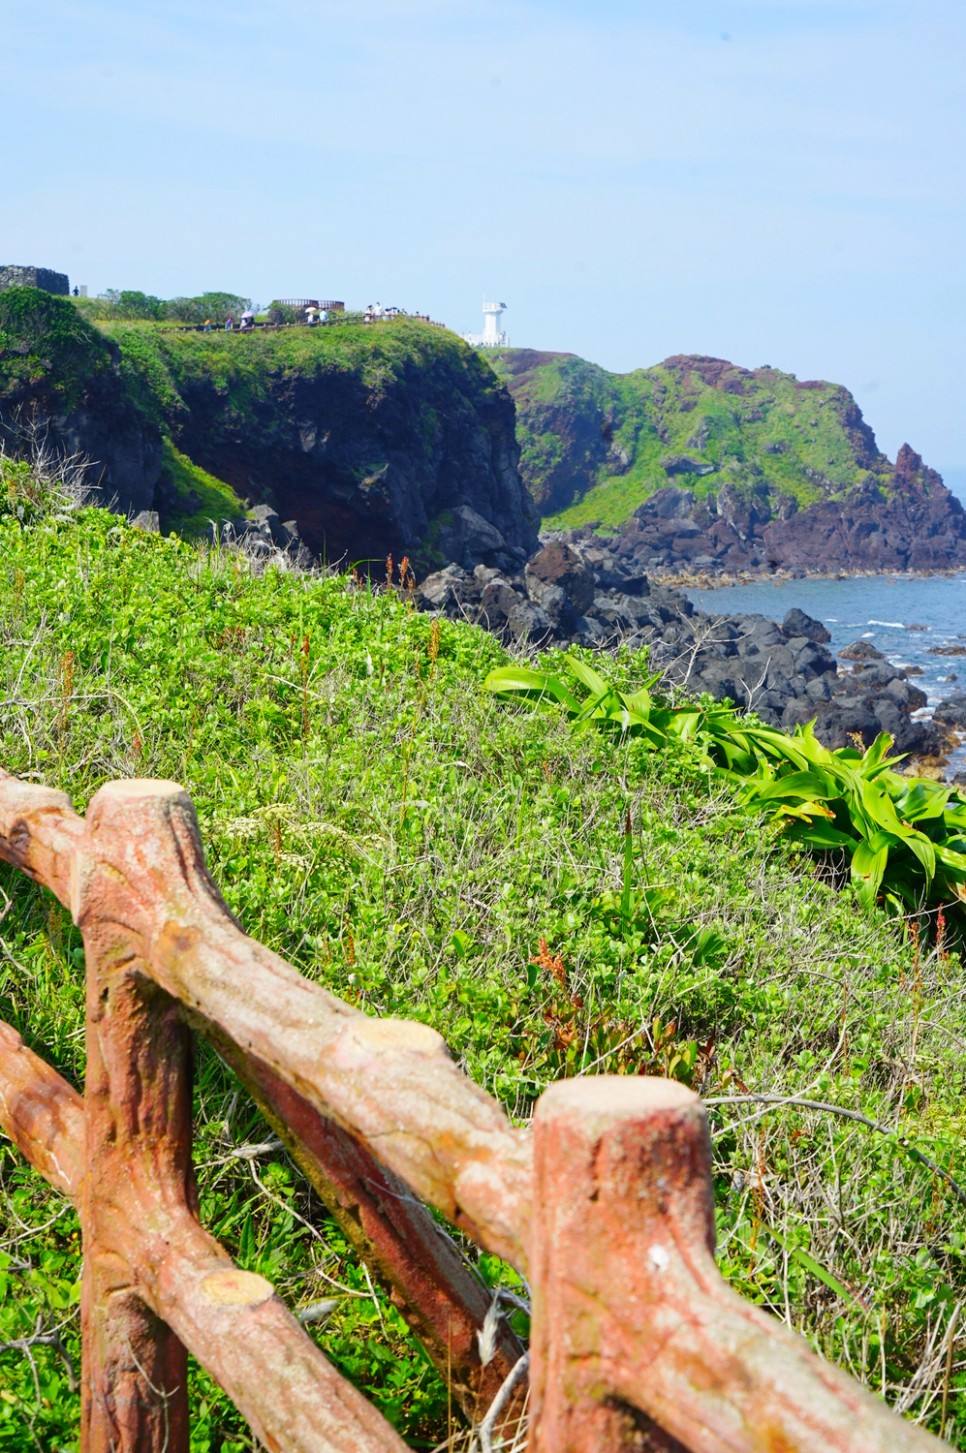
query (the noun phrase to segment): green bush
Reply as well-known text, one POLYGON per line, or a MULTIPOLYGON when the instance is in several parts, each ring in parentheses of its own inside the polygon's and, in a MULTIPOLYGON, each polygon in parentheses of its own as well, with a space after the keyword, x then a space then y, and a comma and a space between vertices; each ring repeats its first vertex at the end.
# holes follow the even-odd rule
POLYGON ((110 351, 101 335, 67 298, 58 297, 36 288, 16 287, 0 291, 0 398, 28 400, 36 389, 59 394, 65 409, 73 407, 93 380, 111 369, 110 351))

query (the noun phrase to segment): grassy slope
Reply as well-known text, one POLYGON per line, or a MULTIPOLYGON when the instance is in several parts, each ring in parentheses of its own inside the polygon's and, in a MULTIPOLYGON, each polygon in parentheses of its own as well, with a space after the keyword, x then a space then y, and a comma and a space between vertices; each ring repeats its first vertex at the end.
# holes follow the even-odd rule
MULTIPOLYGON (((550 526, 571 527, 594 521, 615 527, 657 489, 673 483, 700 496, 715 493, 726 481, 741 491, 758 485, 793 496, 801 506, 844 493, 870 477, 870 471, 858 464, 843 419, 853 402, 844 389, 825 383, 803 389, 792 376, 773 369, 731 370, 747 393, 741 395, 708 385, 699 374, 668 363, 618 376, 569 355, 544 355, 538 365, 514 376, 512 355, 488 354, 499 375, 509 382, 517 403, 522 474, 535 499, 544 496, 560 456, 559 428, 549 427, 556 412, 580 411, 607 424, 613 449, 624 453, 629 463, 616 473, 613 464, 596 462, 588 487, 571 504, 547 519, 550 526), (715 467, 713 474, 669 476, 661 465, 665 457, 682 454, 715 467)), ((887 463, 881 456, 874 473, 888 477, 887 463)))
MULTIPOLYGON (((955 1171, 962 1119, 959 1047, 966 1037, 960 966, 941 951, 926 954, 822 883, 682 756, 659 760, 632 746, 574 733, 553 714, 504 708, 485 698, 480 683, 503 652, 485 633, 418 615, 394 593, 370 594, 344 579, 253 572, 244 559, 140 533, 98 510, 67 518, 25 510, 22 472, 0 487, 0 562, 12 588, 0 597, 0 762, 8 770, 66 788, 81 809, 102 780, 133 775, 175 777, 193 793, 214 873, 244 927, 324 984, 373 1013, 416 1016, 441 1030, 469 1072, 523 1119, 548 1080, 581 1071, 665 1072, 700 1046, 695 1079, 706 1094, 782 1090, 848 1105, 895 1125, 955 1171), (541 938, 565 960, 565 982, 533 963, 541 938), (631 811, 634 861, 625 873, 622 826, 631 811)), ((858 1125, 798 1110, 769 1114, 738 1105, 714 1112, 721 1266, 738 1287, 808 1333, 818 1345, 937 1427, 946 1367, 944 1336, 963 1286, 964 1213, 940 1180, 858 1125)), ((414 1446, 430 1446, 446 1433, 446 1395, 386 1302, 373 1303, 363 1277, 285 1159, 263 1159, 257 1185, 244 1162, 223 1159, 235 1145, 266 1137, 214 1058, 202 1052, 197 1096, 203 1218, 243 1265, 270 1275, 293 1305, 344 1289, 337 1314, 316 1332, 327 1352, 397 1420, 414 1446)), ((0 1012, 77 1084, 82 1081, 83 958, 77 935, 60 909, 13 870, 0 871, 0 1012)), ((57 1325, 76 1357, 76 1225, 40 1180, 0 1146, 0 1344, 57 1325)), ((75 1446, 76 1397, 57 1352, 38 1345, 32 1363, 15 1348, 0 1352, 0 1450, 75 1446)), ((250 1448, 250 1438, 207 1378, 193 1375, 196 1450, 250 1448)), ((957 1397, 965 1372, 955 1354, 946 1434, 963 1447, 957 1397)), ((617 664, 620 675, 640 677, 640 659, 617 664)))

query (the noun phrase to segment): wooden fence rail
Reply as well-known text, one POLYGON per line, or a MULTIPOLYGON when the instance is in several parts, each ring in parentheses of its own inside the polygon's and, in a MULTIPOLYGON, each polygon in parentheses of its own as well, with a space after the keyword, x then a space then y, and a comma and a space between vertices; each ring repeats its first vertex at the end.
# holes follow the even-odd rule
MULTIPOLYGON (((96 794, 82 820, 63 794, 0 774, 0 857, 48 888, 69 908, 84 937, 87 967, 87 1068, 84 1099, 0 1022, 0 1126, 47 1180, 75 1201, 82 1223, 82 1446, 86 1453, 184 1453, 188 1446, 187 1351, 219 1381, 268 1449, 387 1453, 405 1446, 379 1413, 336 1372, 262 1277, 239 1270, 199 1224, 191 1160, 190 1033, 205 1033, 246 1086, 359 1252, 392 1293, 471 1420, 479 1421, 524 1350, 504 1321, 485 1366, 477 1339, 490 1298, 420 1201, 528 1275, 534 1290, 529 1447, 536 1453, 623 1453, 641 1449, 710 1453, 910 1453, 944 1446, 810 1351, 802 1340, 727 1288, 714 1266, 709 1144, 705 1113, 696 1095, 671 1081, 606 1076, 563 1082, 543 1094, 530 1131, 514 1130, 496 1102, 461 1075, 436 1032, 414 1022, 367 1018, 246 937, 232 918, 206 870, 191 800, 175 783, 139 781, 109 784, 96 794)), ((510 1430, 519 1419, 525 1389, 519 1383, 496 1424, 510 1430)))

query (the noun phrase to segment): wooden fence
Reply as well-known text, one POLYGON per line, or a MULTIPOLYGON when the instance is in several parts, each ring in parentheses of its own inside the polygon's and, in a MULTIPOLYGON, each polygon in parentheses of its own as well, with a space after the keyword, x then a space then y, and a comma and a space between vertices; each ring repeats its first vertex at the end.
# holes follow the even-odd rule
POLYGON ((908 1453, 946 1446, 904 1420, 773 1319, 726 1288, 714 1265, 709 1143, 704 1108, 691 1091, 665 1080, 602 1076, 557 1083, 541 1097, 530 1130, 513 1129, 499 1105, 458 1071, 437 1033, 415 1022, 367 1018, 240 931, 206 870, 194 811, 186 792, 169 782, 131 781, 104 786, 81 819, 64 794, 0 774, 0 857, 55 893, 83 932, 87 969, 87 1075, 83 1098, 0 1022, 0 1125, 34 1167, 77 1204, 82 1224, 82 1448, 88 1453, 185 1453, 188 1447, 186 1358, 189 1351, 221 1384, 268 1450, 400 1453, 405 1444, 378 1412, 336 1372, 263 1277, 238 1269, 199 1223, 191 1160, 190 1036, 204 1033, 242 1081, 373 1272, 387 1285, 472 1422, 496 1402, 501 1414, 487 1422, 509 1436, 524 1407, 523 1349, 504 1320, 483 1365, 478 1337, 491 1300, 423 1203, 528 1276, 533 1292, 528 1448, 537 1453, 793 1453, 908 1453))

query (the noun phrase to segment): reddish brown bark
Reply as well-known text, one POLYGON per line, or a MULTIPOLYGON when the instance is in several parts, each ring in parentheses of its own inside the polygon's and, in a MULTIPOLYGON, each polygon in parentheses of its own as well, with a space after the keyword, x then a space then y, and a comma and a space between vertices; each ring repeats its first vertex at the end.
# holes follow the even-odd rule
POLYGON ((79 1205, 85 1170, 84 1117, 83 1099, 56 1071, 27 1048, 19 1034, 9 1025, 0 1020, 0 1127, 25 1157, 51 1184, 79 1205))
POLYGON ((534 1226, 532 1272, 535 1298, 531 1355, 531 1453, 636 1453, 642 1449, 683 1449, 698 1453, 925 1453, 945 1445, 897 1416, 862 1386, 814 1355, 800 1338, 729 1290, 714 1266, 709 1143, 704 1108, 690 1090, 667 1080, 604 1077, 558 1083, 541 1097, 534 1122, 534 1226))
MULTIPOLYGON (((383 1284, 392 1290, 394 1301, 452 1391, 454 1398, 472 1423, 481 1419, 525 1348, 503 1317, 499 1322, 490 1360, 482 1366, 477 1337, 491 1304, 490 1293, 465 1265, 456 1247, 403 1182, 381 1166, 357 1140, 318 1112, 266 1066, 216 1038, 221 1053, 239 1076, 360 1257, 383 1284)), ((527 1396, 525 1381, 508 1401, 496 1428, 516 1428, 527 1396)))
POLYGON ((87 1066, 85 1096, 87 1167, 80 1202, 84 1254, 81 1303, 83 1344, 81 1403, 82 1448, 88 1453, 181 1453, 188 1448, 187 1359, 183 1345, 140 1299, 137 1270, 142 1235, 183 1206, 192 1205, 190 1042, 174 1003, 143 975, 124 928, 91 912, 82 893, 78 921, 84 935, 87 964, 87 1066), (139 1203, 146 1220, 142 1231, 131 1237, 131 1200, 139 1203))
POLYGON ((71 885, 77 850, 83 831, 83 820, 74 813, 68 795, 57 790, 21 781, 0 769, 0 858, 19 868, 35 881, 50 889, 65 906, 72 908, 71 885))
MULTIPOLYGON (((356 1453, 403 1453, 403 1444, 375 1410, 339 1376, 262 1278, 236 1269, 224 1250, 199 1226, 185 1206, 154 1197, 153 1188, 132 1180, 129 1189, 115 1199, 116 1231, 128 1249, 131 1276, 147 1308, 172 1328, 182 1342, 223 1386, 266 1448, 307 1453, 323 1448, 356 1453)), ((41 1173, 79 1205, 84 1194, 83 1101, 59 1075, 27 1048, 11 1027, 0 1022, 0 1126, 41 1173), (41 1103, 50 1105, 48 1123, 42 1127, 41 1103)))

